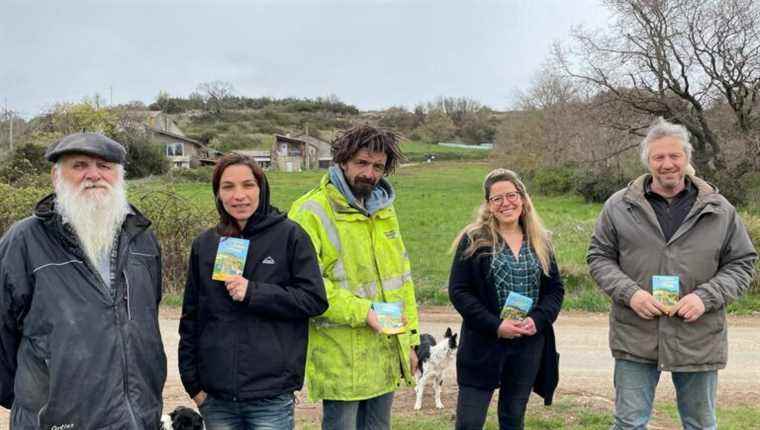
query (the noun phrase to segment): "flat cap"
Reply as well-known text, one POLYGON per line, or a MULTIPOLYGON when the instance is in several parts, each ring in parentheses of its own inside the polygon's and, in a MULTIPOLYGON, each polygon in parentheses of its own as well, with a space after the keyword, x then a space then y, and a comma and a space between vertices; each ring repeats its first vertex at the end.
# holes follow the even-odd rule
POLYGON ((95 156, 110 162, 118 163, 124 165, 126 158, 126 151, 121 144, 99 133, 75 133, 64 137, 50 146, 47 150, 45 154, 46 159, 52 162, 55 162, 63 155, 71 153, 78 153, 88 155, 95 156))

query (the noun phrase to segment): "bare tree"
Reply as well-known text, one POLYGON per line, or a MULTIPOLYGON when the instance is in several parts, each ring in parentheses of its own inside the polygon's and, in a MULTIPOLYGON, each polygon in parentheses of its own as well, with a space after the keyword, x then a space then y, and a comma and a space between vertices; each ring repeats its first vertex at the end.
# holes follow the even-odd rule
POLYGON ((234 88, 231 83, 222 81, 214 81, 210 82, 205 82, 198 85, 196 92, 200 94, 207 110, 211 113, 217 115, 221 114, 224 110, 226 106, 226 101, 234 94, 234 88))
MULTIPOLYGON (((756 109, 758 103, 760 54, 758 30, 758 7, 754 0, 605 0, 617 21, 605 32, 592 32, 577 28, 573 34, 574 44, 567 46, 555 45, 554 58, 566 73, 604 94, 604 100, 620 102, 650 117, 654 114, 685 125, 692 135, 695 148, 695 162, 702 171, 711 171, 724 166, 721 143, 709 119, 708 111, 721 103, 728 103, 735 114, 736 125, 749 136, 758 126, 756 109)), ((647 124, 617 124, 634 132, 647 124)))

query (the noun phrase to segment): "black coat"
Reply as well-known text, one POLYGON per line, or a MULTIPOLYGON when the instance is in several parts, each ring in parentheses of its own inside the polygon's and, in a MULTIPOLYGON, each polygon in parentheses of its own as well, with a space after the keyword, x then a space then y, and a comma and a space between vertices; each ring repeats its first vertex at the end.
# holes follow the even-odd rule
POLYGON ((139 429, 158 428, 162 409, 162 390, 166 376, 166 362, 158 324, 158 307, 161 297, 161 260, 158 242, 149 228, 150 222, 134 209, 123 224, 112 282, 114 296, 84 255, 71 231, 63 226, 61 218, 54 210, 54 194, 38 203, 34 216, 18 222, 0 239, 0 314, 3 322, 0 331, 0 405, 15 409, 12 421, 12 428, 66 428, 89 429, 102 428, 139 429))
POLYGON ((246 401, 270 397, 299 390, 303 384, 308 334, 308 319, 324 312, 328 305, 320 271, 311 241, 302 228, 273 210, 263 216, 259 213, 247 223, 241 237, 251 240, 242 277, 249 280, 247 294, 242 302, 233 302, 222 282, 211 279, 220 236, 212 229, 206 231, 193 241, 180 325, 179 364, 181 379, 188 394, 193 397, 202 390, 214 397, 226 400, 246 401))
MULTIPOLYGON (((468 386, 485 389, 496 389, 499 385, 509 340, 497 338, 498 328, 501 322, 500 309, 495 288, 488 278, 491 262, 491 256, 485 248, 477 249, 471 257, 464 257, 463 251, 469 246, 469 239, 465 236, 459 245, 453 261, 449 283, 449 294, 451 302, 463 318, 460 334, 460 344, 457 355, 457 377, 459 385, 468 386)), ((534 386, 534 391, 543 397, 546 404, 551 404, 553 394, 558 382, 558 358, 552 324, 558 316, 564 295, 564 290, 556 262, 552 257, 549 276, 542 273, 538 301, 529 315, 535 323, 538 332, 544 334, 546 340, 542 356, 542 362, 534 386)))

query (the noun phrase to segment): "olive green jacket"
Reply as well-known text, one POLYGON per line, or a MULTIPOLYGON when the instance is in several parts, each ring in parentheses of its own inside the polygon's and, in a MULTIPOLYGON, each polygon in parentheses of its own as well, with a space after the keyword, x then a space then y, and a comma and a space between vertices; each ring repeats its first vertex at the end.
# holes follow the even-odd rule
POLYGON ((597 222, 587 255, 591 275, 599 286, 611 299, 609 342, 612 353, 615 358, 647 363, 656 363, 661 370, 686 372, 711 370, 724 368, 727 361, 727 338, 726 305, 735 300, 747 289, 753 276, 757 255, 746 230, 735 209, 713 186, 696 177, 689 177, 698 190, 698 196, 690 212, 669 241, 665 240, 654 211, 644 196, 644 182, 649 175, 643 175, 608 199, 597 222), (653 275, 679 275, 681 297, 692 292, 699 296, 707 309, 697 321, 688 324, 682 318, 664 316, 650 320, 641 319, 628 305, 635 291, 642 289, 652 293, 651 280, 653 275))

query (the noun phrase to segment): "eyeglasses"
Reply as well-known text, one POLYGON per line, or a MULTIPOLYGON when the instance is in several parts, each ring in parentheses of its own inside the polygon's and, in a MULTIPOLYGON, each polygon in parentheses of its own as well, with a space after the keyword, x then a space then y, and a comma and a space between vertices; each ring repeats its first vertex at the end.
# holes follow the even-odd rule
POLYGON ((520 199, 522 195, 518 192, 509 192, 502 194, 498 195, 489 197, 488 201, 493 204, 497 204, 498 205, 502 204, 505 200, 511 203, 514 203, 520 199))

